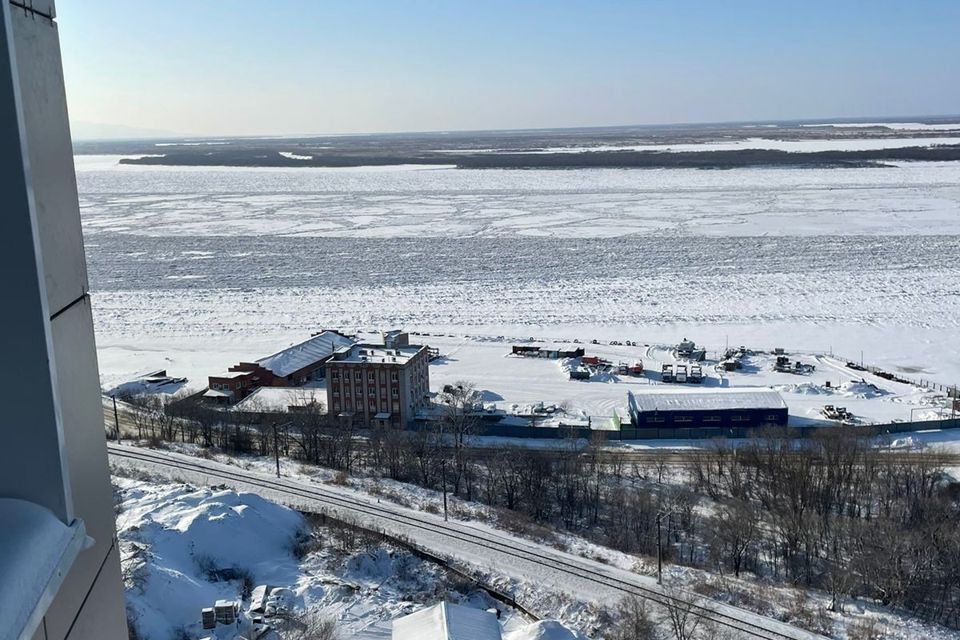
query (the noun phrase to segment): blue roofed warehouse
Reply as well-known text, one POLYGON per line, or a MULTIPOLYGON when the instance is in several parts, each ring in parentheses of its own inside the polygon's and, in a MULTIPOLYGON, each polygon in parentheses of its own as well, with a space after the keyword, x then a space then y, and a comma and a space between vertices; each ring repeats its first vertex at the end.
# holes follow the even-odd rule
POLYGON ((682 389, 672 387, 653 388, 628 394, 628 403, 632 425, 638 429, 691 428, 752 429, 774 426, 786 426, 788 417, 787 405, 777 391, 768 388, 752 387, 704 389, 700 388, 682 389))

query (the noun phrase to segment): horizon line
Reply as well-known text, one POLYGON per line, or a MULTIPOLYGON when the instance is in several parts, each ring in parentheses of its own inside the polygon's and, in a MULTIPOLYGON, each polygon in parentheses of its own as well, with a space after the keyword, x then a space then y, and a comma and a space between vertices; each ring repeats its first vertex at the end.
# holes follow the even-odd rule
MULTIPOLYGON (((945 114, 874 116, 805 117, 801 118, 706 121, 695 121, 663 123, 597 125, 583 125, 552 127, 527 127, 476 129, 376 131, 364 132, 328 133, 253 134, 229 135, 180 134, 172 131, 169 135, 96 138, 71 138, 73 142, 128 142, 174 140, 179 141, 240 140, 266 140, 300 138, 323 138, 470 134, 491 133, 527 133, 561 131, 580 131, 643 128, 655 129, 662 128, 776 124, 799 123, 847 124, 882 122, 898 123, 917 122, 925 124, 924 120, 956 120, 960 125, 960 114, 945 114)), ((127 125, 85 122, 92 125, 134 129, 139 127, 127 125)))

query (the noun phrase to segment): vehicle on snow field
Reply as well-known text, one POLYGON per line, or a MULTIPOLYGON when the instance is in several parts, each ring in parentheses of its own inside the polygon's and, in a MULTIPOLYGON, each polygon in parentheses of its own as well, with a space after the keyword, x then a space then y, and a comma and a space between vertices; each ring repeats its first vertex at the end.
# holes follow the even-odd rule
POLYGON ((697 384, 702 383, 704 378, 702 368, 700 365, 691 365, 688 380, 691 383, 695 383, 697 384))
POLYGON ((663 382, 674 382, 675 378, 673 370, 673 366, 669 364, 663 364, 661 372, 661 378, 663 382))
POLYGON ((855 416, 844 407, 836 407, 833 405, 825 405, 821 411, 821 414, 828 419, 840 421, 847 426, 854 424, 855 416))
POLYGON ((688 381, 687 368, 685 365, 676 365, 674 371, 674 378, 675 382, 680 383, 685 383, 688 381))

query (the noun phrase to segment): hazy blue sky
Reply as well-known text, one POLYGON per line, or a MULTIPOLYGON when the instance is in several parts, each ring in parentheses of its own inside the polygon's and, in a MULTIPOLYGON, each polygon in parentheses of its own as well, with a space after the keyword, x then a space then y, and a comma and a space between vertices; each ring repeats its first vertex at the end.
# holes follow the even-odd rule
POLYGON ((461 2, 351 1, 57 0, 71 120, 202 135, 476 129, 960 113, 960 0, 848 0, 779 2, 773 0, 602 2, 465 0, 461 2))

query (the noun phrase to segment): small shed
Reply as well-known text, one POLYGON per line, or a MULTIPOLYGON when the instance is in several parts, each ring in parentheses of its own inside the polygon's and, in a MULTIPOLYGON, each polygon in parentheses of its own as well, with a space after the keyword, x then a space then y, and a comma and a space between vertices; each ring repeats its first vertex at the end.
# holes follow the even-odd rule
POLYGON ((512 348, 512 353, 516 355, 539 357, 540 348, 539 346, 513 345, 512 348))
POLYGON ((395 620, 392 625, 392 640, 502 640, 501 630, 495 613, 445 602, 433 606, 395 620))

